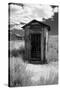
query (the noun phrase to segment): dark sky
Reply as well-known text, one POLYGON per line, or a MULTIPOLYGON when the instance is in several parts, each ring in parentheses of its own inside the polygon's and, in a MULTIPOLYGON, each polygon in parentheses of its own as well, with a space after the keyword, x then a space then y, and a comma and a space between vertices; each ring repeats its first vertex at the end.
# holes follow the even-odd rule
POLYGON ((55 13, 54 18, 53 16, 53 20, 49 19, 44 22, 48 25, 50 25, 51 29, 49 32, 49 34, 56 35, 58 34, 58 13, 55 13))

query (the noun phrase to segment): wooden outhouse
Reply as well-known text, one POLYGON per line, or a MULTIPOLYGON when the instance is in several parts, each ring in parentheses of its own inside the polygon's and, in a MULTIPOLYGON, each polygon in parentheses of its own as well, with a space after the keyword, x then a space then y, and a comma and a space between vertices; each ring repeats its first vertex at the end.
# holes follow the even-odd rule
POLYGON ((31 63, 40 64, 48 63, 47 62, 47 50, 48 36, 48 31, 50 31, 50 26, 47 25, 42 23, 42 22, 36 20, 32 20, 32 21, 28 23, 22 27, 25 31, 25 57, 23 57, 31 63))

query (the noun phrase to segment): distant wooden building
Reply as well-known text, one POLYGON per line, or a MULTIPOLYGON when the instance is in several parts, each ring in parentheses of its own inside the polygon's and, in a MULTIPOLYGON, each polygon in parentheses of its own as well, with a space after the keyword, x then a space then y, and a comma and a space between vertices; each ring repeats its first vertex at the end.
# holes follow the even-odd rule
POLYGON ((25 59, 32 63, 34 63, 38 64, 42 63, 42 64, 47 62, 47 50, 48 36, 48 31, 50 31, 50 26, 47 25, 42 23, 43 22, 40 22, 36 20, 32 20, 32 21, 23 26, 23 28, 25 31, 25 59))

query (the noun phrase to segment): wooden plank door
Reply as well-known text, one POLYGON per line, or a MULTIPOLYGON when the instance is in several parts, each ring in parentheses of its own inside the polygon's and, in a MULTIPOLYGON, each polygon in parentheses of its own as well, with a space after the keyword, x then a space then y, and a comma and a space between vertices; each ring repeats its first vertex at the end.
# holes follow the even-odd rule
POLYGON ((35 34, 31 34, 31 58, 34 60, 41 60, 41 34, 39 33, 35 34))

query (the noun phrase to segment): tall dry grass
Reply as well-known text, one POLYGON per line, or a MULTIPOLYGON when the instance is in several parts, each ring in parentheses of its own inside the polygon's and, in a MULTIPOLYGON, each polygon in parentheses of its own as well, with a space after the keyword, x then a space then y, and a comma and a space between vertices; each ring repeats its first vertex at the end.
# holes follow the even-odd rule
POLYGON ((26 62, 25 63, 22 59, 22 57, 17 58, 13 57, 11 58, 10 59, 10 85, 13 86, 28 86, 43 85, 48 85, 57 84, 58 82, 58 71, 57 62, 48 64, 49 65, 36 65, 30 64, 26 62))
POLYGON ((23 56, 25 52, 24 53, 24 48, 25 44, 24 41, 10 41, 10 86, 31 86, 35 85, 33 86, 38 85, 46 85, 57 84, 58 82, 58 60, 57 56, 58 58, 57 54, 58 56, 57 50, 58 48, 56 42, 57 44, 57 39, 55 42, 54 36, 52 41, 50 38, 49 42, 49 46, 48 44, 49 48, 47 56, 48 54, 48 64, 43 65, 39 65, 29 64, 28 62, 24 61, 23 56), (54 40, 54 44, 53 42, 54 40))

